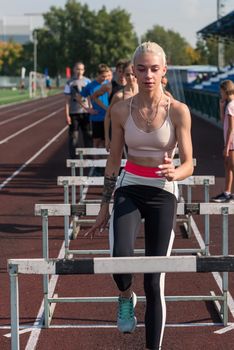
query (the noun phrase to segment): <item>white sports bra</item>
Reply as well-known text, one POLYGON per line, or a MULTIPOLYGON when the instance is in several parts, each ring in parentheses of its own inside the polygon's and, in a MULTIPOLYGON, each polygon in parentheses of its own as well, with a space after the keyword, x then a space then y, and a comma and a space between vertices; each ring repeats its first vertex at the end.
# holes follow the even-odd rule
POLYGON ((133 96, 130 102, 129 115, 127 119, 124 127, 125 131, 125 142, 128 148, 128 153, 130 156, 141 157, 149 157, 162 159, 167 151, 169 157, 173 158, 177 144, 175 132, 175 129, 172 123, 169 115, 169 111, 170 103, 169 103, 167 116, 164 122, 161 127, 151 131, 152 132, 146 132, 142 129, 138 128, 133 119, 132 114, 132 106, 133 96))

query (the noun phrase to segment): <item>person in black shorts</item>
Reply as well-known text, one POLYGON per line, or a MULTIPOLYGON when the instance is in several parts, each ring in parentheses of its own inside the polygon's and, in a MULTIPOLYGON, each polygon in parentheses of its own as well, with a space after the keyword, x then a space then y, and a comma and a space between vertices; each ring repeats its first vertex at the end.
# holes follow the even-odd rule
POLYGON ((77 92, 83 90, 81 89, 90 83, 90 79, 84 76, 85 67, 82 62, 77 62, 74 66, 73 71, 74 75, 71 79, 67 81, 64 89, 64 93, 66 98, 65 105, 66 121, 69 126, 69 153, 71 158, 74 159, 76 156, 75 152, 75 148, 79 146, 82 147, 88 147, 90 142, 89 129, 89 115, 88 111, 91 106, 91 104, 89 100, 85 98, 82 99, 81 103, 77 102, 76 96, 77 92))

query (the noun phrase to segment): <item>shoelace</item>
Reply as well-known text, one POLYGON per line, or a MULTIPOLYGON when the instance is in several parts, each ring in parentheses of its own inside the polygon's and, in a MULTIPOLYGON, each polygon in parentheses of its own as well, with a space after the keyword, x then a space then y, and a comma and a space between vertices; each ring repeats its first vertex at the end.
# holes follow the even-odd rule
POLYGON ((133 318, 133 303, 132 298, 130 299, 121 298, 120 300, 119 317, 122 319, 126 319, 133 318))

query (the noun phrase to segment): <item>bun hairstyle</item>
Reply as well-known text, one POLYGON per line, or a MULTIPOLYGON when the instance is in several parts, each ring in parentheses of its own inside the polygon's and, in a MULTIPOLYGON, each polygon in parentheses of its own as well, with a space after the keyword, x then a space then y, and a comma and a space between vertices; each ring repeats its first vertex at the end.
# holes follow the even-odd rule
POLYGON ((164 51, 161 46, 154 42, 147 41, 140 44, 136 49, 133 55, 132 61, 134 65, 135 63, 136 58, 142 54, 147 53, 152 53, 157 56, 161 56, 163 64, 164 65, 166 65, 166 55, 164 51))

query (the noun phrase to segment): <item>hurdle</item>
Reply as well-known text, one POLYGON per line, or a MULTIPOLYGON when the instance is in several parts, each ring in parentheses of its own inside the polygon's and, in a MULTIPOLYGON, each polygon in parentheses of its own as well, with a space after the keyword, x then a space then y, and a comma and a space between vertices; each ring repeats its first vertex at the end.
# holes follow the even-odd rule
MULTIPOLYGON (((84 176, 84 168, 91 168, 100 167, 105 168, 107 159, 101 159, 97 160, 89 159, 83 159, 84 155, 105 155, 109 153, 103 148, 78 148, 76 152, 80 155, 80 159, 67 159, 66 163, 67 167, 71 167, 71 176, 76 176, 76 168, 80 169, 79 170, 79 176, 84 176)), ((72 238, 76 238, 79 231, 79 226, 76 225, 77 217, 73 216, 72 224, 73 226, 72 234, 72 238)), ((72 204, 77 204, 76 195, 76 184, 71 184, 71 190, 72 204)), ((187 225, 185 227, 188 237, 192 236, 191 235, 191 221, 189 216, 186 221, 187 225)), ((84 187, 82 184, 79 186, 80 192, 80 197, 79 202, 86 201, 84 198, 84 187)), ((187 186, 187 197, 191 203, 192 192, 191 191, 191 186, 187 186)), ((176 167, 180 165, 181 163, 179 158, 174 158, 173 162, 176 167)), ((122 159, 120 167, 124 167, 126 163, 127 159, 122 159)), ((179 190, 182 195, 182 187, 183 186, 179 185, 179 190)), ((196 166, 196 159, 193 159, 193 165, 196 166)), ((206 202, 208 202, 210 198, 206 197, 206 202)), ((67 198, 64 198, 64 202, 67 203, 67 198)), ((178 147, 176 150, 176 154, 178 154, 178 147)))
MULTIPOLYGON (((48 239, 48 216, 68 216, 74 213, 79 216, 81 212, 86 215, 97 215, 99 210, 100 204, 82 204, 78 205, 62 204, 35 204, 35 215, 42 215, 44 225, 43 226, 43 258, 49 260, 48 239)), ((184 215, 188 214, 193 215, 222 215, 222 256, 228 256, 228 216, 234 214, 234 206, 230 203, 178 203, 177 211, 177 215, 184 215)), ((210 295, 203 295, 179 296, 173 297, 171 301, 201 301, 206 300, 213 301, 220 317, 224 324, 227 325, 228 313, 227 297, 228 289, 228 276, 227 272, 223 272, 222 281, 222 286, 221 295, 216 295, 212 290, 210 295)), ((44 280, 43 288, 44 294, 44 307, 45 327, 49 327, 52 319, 53 309, 51 306, 59 302, 82 302, 86 301, 91 302, 96 302, 111 301, 114 299, 98 297, 85 299, 75 297, 65 298, 49 296, 49 283, 48 274, 43 276, 44 280)), ((68 250, 69 239, 67 232, 67 235, 65 259, 74 254, 97 254, 101 252, 102 254, 109 253, 109 250, 98 251, 88 250, 68 250)), ((134 253, 142 253, 142 251, 136 249, 134 253)), ((64 229, 68 232, 69 226, 64 229)), ((173 253, 176 252, 172 250, 173 253)))
MULTIPOLYGON (((84 174, 84 168, 93 168, 98 167, 105 168, 107 160, 108 159, 100 159, 96 160, 92 159, 67 159, 66 162, 66 166, 71 169, 71 176, 76 176, 76 168, 80 169, 79 170, 79 176, 83 176, 84 174)), ((74 184, 72 187, 72 203, 76 203, 76 188, 74 184)), ((177 159, 173 159, 173 162, 176 167, 180 165, 181 163, 179 158, 175 158, 177 159)), ((127 159, 122 159, 121 162, 120 167, 124 167, 127 161, 127 159)), ((83 196, 83 188, 84 187, 80 186, 80 198, 84 197, 83 196)), ((196 166, 196 159, 193 159, 193 165, 196 166)))
MULTIPOLYGON (((141 257, 101 258, 70 260, 59 260, 53 259, 49 260, 43 259, 12 259, 8 260, 8 269, 10 277, 11 318, 11 350, 20 350, 19 331, 19 297, 18 274, 62 275, 86 274, 103 274, 126 273, 159 273, 163 272, 167 273, 180 272, 221 272, 226 273, 234 271, 234 255, 229 256, 195 257, 191 256, 169 257, 141 257)), ((228 324, 226 319, 224 325, 228 324)))
MULTIPOLYGON (((64 187, 64 203, 67 204, 69 203, 69 187, 74 188, 72 187, 82 186, 82 188, 86 187, 95 186, 103 186, 104 182, 104 177, 95 177, 73 176, 59 176, 57 179, 57 184, 64 187)), ((187 203, 191 203, 192 199, 191 195, 193 186, 202 185, 204 188, 204 202, 207 203, 209 202, 209 186, 215 184, 215 176, 191 176, 183 180, 177 182, 179 186, 187 186, 189 195, 187 199, 187 203)), ((205 224, 205 246, 203 251, 202 249, 200 253, 208 255, 209 253, 210 232, 209 223, 209 216, 208 214, 204 216, 205 224)), ((80 220, 77 216, 73 215, 72 222, 72 234, 71 238, 76 238, 79 231, 81 222, 84 224, 85 223, 90 221, 86 220, 80 220)), ((177 218, 177 221, 181 221, 184 223, 185 227, 188 237, 192 236, 191 235, 191 214, 186 216, 186 220, 181 218, 177 218)), ((100 203, 100 200, 89 199, 85 200, 83 196, 79 203, 100 203)), ((75 204, 74 197, 72 195, 71 202, 74 206, 75 204)))

